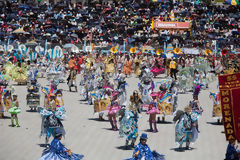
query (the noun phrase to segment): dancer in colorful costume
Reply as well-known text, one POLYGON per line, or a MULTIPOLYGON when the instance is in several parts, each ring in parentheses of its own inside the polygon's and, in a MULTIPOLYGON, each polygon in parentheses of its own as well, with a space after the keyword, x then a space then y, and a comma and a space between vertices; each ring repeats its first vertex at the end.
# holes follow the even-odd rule
POLYGON ((114 60, 114 56, 111 57, 107 59, 106 59, 104 63, 105 63, 105 68, 104 72, 107 74, 113 74, 115 70, 115 68, 114 63, 115 65, 114 60))
MULTIPOLYGON (((203 110, 200 105, 200 103, 198 99, 198 97, 199 96, 195 95, 193 96, 193 100, 189 102, 191 103, 189 104, 191 108, 192 112, 195 112, 199 114, 200 115, 202 115, 203 110)), ((196 128, 199 133, 198 121, 194 122, 196 123, 196 128)))
MULTIPOLYGON (((57 90, 54 90, 52 84, 50 89, 46 88, 47 87, 42 88, 42 92, 45 94, 45 98, 44 107, 40 112, 41 116, 42 114, 42 119, 41 132, 40 136, 46 135, 45 139, 45 143, 47 144, 52 134, 53 138, 55 135, 55 130, 58 129, 60 129, 65 135, 65 131, 63 126, 61 122, 61 120, 65 118, 65 110, 63 111, 59 109, 61 109, 60 106, 61 103, 57 102, 58 104, 58 106, 57 107, 56 100, 56 95, 53 93, 61 94, 61 92, 57 90)), ((61 100, 61 97, 60 98, 61 100)))
POLYGON ((47 67, 46 69, 46 67, 47 61, 46 63, 46 59, 47 58, 43 57, 43 55, 40 55, 40 58, 38 60, 38 68, 40 73, 40 77, 42 78, 45 77, 47 67))
POLYGON ((54 114, 56 113, 50 110, 43 109, 41 112, 42 118, 41 132, 40 136, 46 135, 45 139, 45 143, 47 144, 52 134, 53 138, 55 135, 56 129, 57 129, 61 130, 64 134, 62 135, 65 135, 65 131, 61 121, 59 116, 58 118, 57 115, 54 114))
POLYGON ((186 107, 185 107, 184 111, 178 110, 173 120, 176 124, 177 123, 175 127, 175 140, 179 145, 179 149, 182 149, 182 146, 185 141, 186 143, 186 148, 188 151, 190 144, 190 142, 194 142, 197 140, 198 136, 198 132, 196 126, 197 126, 196 121, 198 120, 199 116, 200 115, 196 112, 191 112, 191 108, 192 107, 188 106, 186 107))
POLYGON ((141 61, 142 60, 138 59, 136 60, 135 61, 134 74, 138 77, 141 73, 141 61))
POLYGON ((125 66, 123 67, 123 71, 126 76, 128 76, 129 74, 129 77, 132 73, 132 67, 133 61, 131 60, 130 59, 129 55, 126 56, 125 66))
POLYGON ((154 66, 152 67, 151 72, 152 72, 154 77, 158 76, 159 74, 163 74, 165 72, 165 68, 161 67, 158 63, 159 62, 155 62, 154 66))
POLYGON ((11 115, 11 126, 14 127, 14 118, 16 122, 16 127, 20 127, 18 121, 18 119, 17 114, 21 113, 21 110, 19 109, 19 105, 18 101, 17 96, 16 94, 13 94, 13 100, 11 106, 11 107, 8 111, 11 115))
POLYGON ((36 81, 37 80, 31 80, 31 84, 29 85, 27 90, 28 92, 27 97, 26 95, 27 105, 32 109, 30 110, 35 110, 35 111, 38 109, 36 108, 40 106, 40 97, 39 90, 39 86, 36 81))
MULTIPOLYGON (((171 79, 166 79, 168 80, 162 80, 161 82, 157 82, 156 85, 160 83, 161 84, 159 88, 159 91, 156 93, 154 94, 157 94, 157 98, 158 108, 160 112, 160 115, 162 116, 162 120, 164 123, 165 119, 165 115, 166 116, 172 115, 173 111, 173 107, 172 100, 170 100, 174 97, 172 96, 173 94, 168 92, 169 86, 170 88, 172 81, 171 83, 171 79)), ((160 122, 160 117, 158 117, 158 122, 160 122)))
POLYGON ((151 92, 152 92, 154 88, 154 84, 152 80, 152 78, 153 74, 151 73, 149 69, 143 69, 145 70, 141 73, 142 77, 141 75, 141 82, 137 85, 139 85, 139 90, 141 93, 141 98, 143 102, 144 105, 150 105, 152 101, 151 92))
POLYGON ((66 112, 63 99, 62 96, 62 92, 61 90, 57 90, 55 94, 56 96, 56 110, 55 115, 61 119, 61 120, 66 119, 66 115, 65 112, 66 112))
POLYGON ((153 99, 153 102, 149 105, 149 109, 147 113, 148 115, 149 113, 149 122, 150 130, 148 131, 153 132, 155 133, 158 132, 156 118, 156 114, 159 114, 160 112, 158 108, 157 98, 157 94, 156 93, 152 93, 151 95, 153 99), (154 124, 154 131, 152 125, 152 124, 154 124))
POLYGON ((176 81, 172 81, 171 85, 169 89, 170 94, 171 92, 171 96, 170 100, 172 104, 173 108, 173 112, 172 110, 173 114, 176 110, 178 106, 178 93, 177 82, 176 81))
POLYGON ((77 92, 76 78, 77 72, 73 67, 70 69, 70 73, 68 78, 67 79, 67 83, 69 87, 69 91, 71 92, 71 90, 72 92, 71 87, 75 87, 75 91, 77 92))
POLYGON ((137 123, 139 115, 140 114, 142 110, 142 106, 143 102, 142 103, 141 96, 137 93, 139 92, 135 90, 133 93, 134 94, 130 96, 130 101, 129 110, 133 112, 134 114, 135 120, 137 123))
POLYGON ((212 117, 217 119, 218 124, 220 124, 220 122, 222 118, 222 112, 220 102, 220 94, 218 93, 212 92, 211 91, 209 96, 210 98, 213 102, 213 106, 212 117))
POLYGON ((0 86, 0 119, 3 118, 4 118, 4 113, 6 110, 3 99, 4 95, 4 91, 3 86, 0 86))
POLYGON ((119 74, 118 74, 116 79, 114 80, 118 82, 117 87, 118 97, 120 101, 119 104, 120 106, 124 106, 127 105, 127 95, 126 88, 127 84, 125 80, 125 75, 119 71, 119 74))
POLYGON ((240 156, 240 150, 238 149, 238 145, 236 145, 236 139, 232 139, 230 140, 229 141, 229 142, 226 153, 226 158, 223 160, 239 160, 240 156))
POLYGON ((83 155, 76 154, 71 152, 71 150, 66 148, 60 141, 61 140, 63 135, 64 135, 61 130, 56 129, 54 138, 51 143, 49 147, 44 150, 42 156, 39 160, 48 160, 52 159, 63 160, 81 160, 83 157, 83 155))
POLYGON ((23 64, 19 63, 16 65, 15 65, 10 62, 9 62, 5 64, 5 68, 6 74, 10 79, 18 83, 18 84, 22 84, 26 83, 28 78, 27 75, 27 66, 23 64))
POLYGON ((26 97, 27 103, 27 105, 32 109, 30 110, 35 110, 35 112, 40 105, 40 98, 39 89, 40 85, 37 82, 37 76, 38 72, 37 68, 32 65, 34 64, 32 64, 30 69, 28 73, 28 85, 27 89, 28 93, 26 97))
POLYGON ((129 148, 128 144, 130 140, 131 142, 131 147, 134 148, 135 142, 138 136, 137 122, 135 120, 134 114, 130 111, 126 111, 126 108, 124 107, 123 106, 119 113, 121 115, 120 120, 120 124, 119 133, 120 137, 124 137, 126 138, 125 149, 127 149, 129 148))
POLYGON ((165 159, 164 155, 162 155, 155 151, 151 151, 149 146, 146 143, 148 138, 146 133, 142 133, 141 137, 140 138, 140 142, 134 149, 132 158, 128 159, 125 160, 165 160, 165 159))
POLYGON ((110 106, 107 108, 109 121, 111 125, 112 129, 112 130, 116 131, 118 130, 117 123, 116 114, 121 107, 118 105, 117 101, 112 101, 110 106))

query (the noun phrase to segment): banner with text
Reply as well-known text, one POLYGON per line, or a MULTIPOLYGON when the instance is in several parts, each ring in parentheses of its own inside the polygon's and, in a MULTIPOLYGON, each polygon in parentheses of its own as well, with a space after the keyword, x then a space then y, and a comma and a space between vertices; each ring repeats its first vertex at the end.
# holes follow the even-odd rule
POLYGON ((152 21, 152 28, 155 29, 190 29, 191 27, 191 23, 189 22, 170 22, 156 21, 152 21))
POLYGON ((219 85, 221 100, 222 113, 225 132, 226 138, 227 140, 234 139, 234 138, 238 140, 239 143, 240 141, 240 103, 239 99, 240 91, 240 73, 236 73, 238 74, 233 74, 221 75, 217 78, 219 78, 219 85))

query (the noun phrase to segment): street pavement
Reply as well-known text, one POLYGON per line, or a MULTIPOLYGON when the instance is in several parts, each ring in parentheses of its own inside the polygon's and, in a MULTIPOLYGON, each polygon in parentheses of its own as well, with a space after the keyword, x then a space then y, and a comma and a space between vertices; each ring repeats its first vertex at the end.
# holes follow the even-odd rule
MULTIPOLYGON (((93 114, 93 105, 90 106, 80 100, 79 93, 68 91, 68 87, 66 83, 61 83, 58 88, 63 90, 63 97, 65 105, 67 118, 63 123, 67 135, 62 139, 62 143, 72 150, 72 152, 84 155, 84 159, 89 160, 122 160, 131 157, 133 150, 124 150, 125 139, 119 137, 118 132, 110 131, 110 123, 107 121, 98 121, 98 116, 93 114)), ((217 125, 217 121, 211 117, 213 104, 209 97, 209 91, 216 91, 217 82, 213 82, 207 90, 202 90, 199 96, 200 103, 204 110, 203 114, 199 120, 199 128, 200 132, 198 140, 193 144, 191 144, 192 149, 182 152, 177 151, 177 146, 175 143, 175 126, 172 122, 173 116, 166 117, 166 122, 157 124, 159 132, 157 133, 152 133, 146 132, 149 127, 147 114, 143 112, 139 121, 139 135, 144 132, 148 133, 148 139, 147 143, 151 149, 165 155, 166 160, 223 160, 225 156, 227 145, 225 138, 223 125, 217 125)), ((4 119, 0 119, 0 160, 36 160, 40 158, 43 150, 44 150, 45 137, 40 137, 41 117, 38 112, 30 112, 28 107, 26 104, 26 97, 27 91, 26 86, 15 86, 16 92, 18 94, 19 104, 22 111, 18 116, 21 128, 10 127, 10 113, 5 113, 9 118, 4 119)), ((192 99, 192 93, 188 93, 186 94, 179 94, 178 99, 178 109, 183 109, 192 99)), ((128 84, 127 90, 128 98, 136 88, 137 90, 138 78, 131 77, 126 79, 128 84)), ((48 85, 48 81, 45 79, 38 79, 42 86, 48 85)), ((43 95, 41 92, 41 105, 43 105, 43 95)), ((80 77, 78 75, 77 81, 78 85, 80 77)), ((136 145, 139 141, 139 137, 136 142, 136 145)), ((156 82, 161 79, 155 79, 156 82)))

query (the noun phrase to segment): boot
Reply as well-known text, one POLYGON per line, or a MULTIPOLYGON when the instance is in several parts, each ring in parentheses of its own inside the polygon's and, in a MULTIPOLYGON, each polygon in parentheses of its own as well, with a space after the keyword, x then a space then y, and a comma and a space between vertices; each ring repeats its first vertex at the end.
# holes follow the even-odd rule
POLYGON ((113 126, 114 126, 113 130, 116 131, 118 130, 117 123, 117 121, 115 119, 113 122, 113 126))
POLYGON ((14 119, 15 118, 11 117, 11 126, 14 127, 14 119))
POLYGON ((76 85, 75 87, 75 91, 78 92, 77 87, 76 85))
POLYGON ((186 143, 186 150, 189 150, 190 148, 189 149, 190 143, 188 140, 186 143))
POLYGON ((99 121, 104 121, 103 117, 101 116, 103 115, 99 115, 99 121))
POLYGON ((152 120, 149 120, 149 124, 150 128, 149 131, 152 132, 153 132, 152 124, 152 120))
POLYGON ((130 141, 126 140, 125 147, 124 147, 126 151, 128 148, 128 142, 130 141))
POLYGON ((180 144, 178 150, 181 151, 183 150, 182 145, 183 144, 180 144))
POLYGON ((46 146, 47 145, 49 141, 49 139, 46 135, 45 142, 46 146))
POLYGON ((156 121, 154 120, 152 121, 154 125, 154 132, 153 130, 154 133, 158 132, 157 125, 156 121))
POLYGON ((18 123, 18 119, 19 118, 15 117, 16 125, 16 127, 20 127, 18 123))
POLYGON ((113 131, 114 129, 114 125, 112 120, 111 119, 109 120, 112 128, 113 131))
POLYGON ((135 143, 136 139, 134 138, 131 143, 131 147, 134 148, 135 148, 135 143))
POLYGON ((199 128, 199 126, 197 122, 196 129, 198 133, 200 133, 199 128))

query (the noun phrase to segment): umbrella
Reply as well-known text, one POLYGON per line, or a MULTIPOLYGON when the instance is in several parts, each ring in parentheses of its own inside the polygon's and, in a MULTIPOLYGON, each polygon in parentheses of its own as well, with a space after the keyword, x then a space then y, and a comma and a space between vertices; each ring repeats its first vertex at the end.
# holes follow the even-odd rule
POLYGON ((11 32, 12 30, 12 28, 8 28, 7 31, 7 32, 11 32))
POLYGON ((24 45, 29 46, 34 46, 39 44, 35 41, 33 40, 28 42, 24 45))
POLYGON ((55 34, 50 38, 57 38, 59 37, 55 34))
POLYGON ((43 35, 45 36, 51 36, 51 34, 50 33, 46 33, 46 34, 43 35))
POLYGON ((79 29, 77 27, 73 27, 69 29, 70 31, 77 30, 79 29))
POLYGON ((13 31, 13 33, 18 34, 29 34, 29 32, 26 32, 22 29, 17 29, 13 31))
POLYGON ((71 34, 71 37, 78 38, 78 35, 76 34, 71 34))
POLYGON ((31 8, 27 5, 21 5, 17 8, 22 9, 29 9, 31 8))
POLYGON ((69 48, 76 47, 76 45, 69 43, 66 44, 62 47, 65 48, 69 48))

